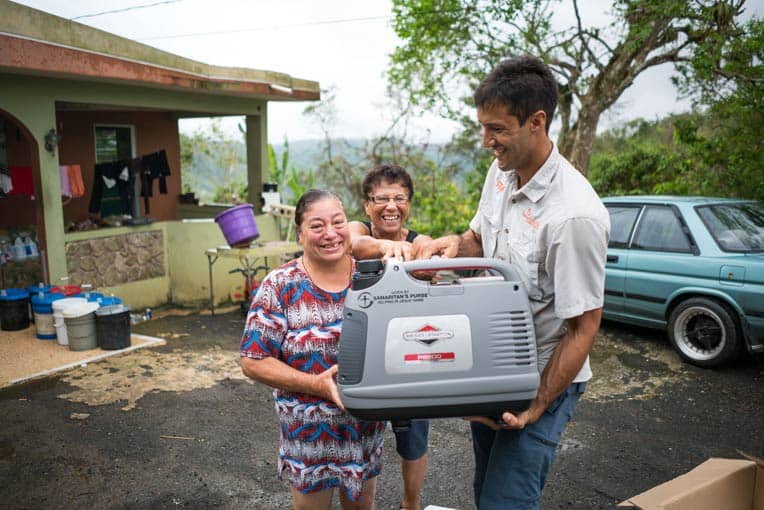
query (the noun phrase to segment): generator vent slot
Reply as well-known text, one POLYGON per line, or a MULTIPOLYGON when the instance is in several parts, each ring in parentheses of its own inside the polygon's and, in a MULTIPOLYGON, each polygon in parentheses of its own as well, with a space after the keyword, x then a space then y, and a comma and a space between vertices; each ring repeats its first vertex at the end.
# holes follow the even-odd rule
POLYGON ((533 322, 529 312, 522 310, 516 311, 504 311, 491 314, 488 318, 489 350, 493 366, 499 368, 506 368, 531 365, 536 363, 536 346, 533 322))

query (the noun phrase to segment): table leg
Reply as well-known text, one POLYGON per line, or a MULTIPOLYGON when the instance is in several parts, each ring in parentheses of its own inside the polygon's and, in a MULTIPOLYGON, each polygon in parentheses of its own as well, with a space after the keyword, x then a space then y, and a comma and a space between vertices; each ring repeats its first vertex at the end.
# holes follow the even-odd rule
POLYGON ((217 255, 213 258, 210 254, 207 255, 208 261, 209 282, 210 290, 210 303, 211 315, 215 315, 214 308, 214 293, 213 274, 212 267, 217 259, 217 255))

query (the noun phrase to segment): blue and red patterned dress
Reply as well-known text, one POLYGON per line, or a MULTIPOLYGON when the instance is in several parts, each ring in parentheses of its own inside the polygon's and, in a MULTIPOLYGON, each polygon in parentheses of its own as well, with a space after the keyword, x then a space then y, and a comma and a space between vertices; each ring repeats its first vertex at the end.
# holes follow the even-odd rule
MULTIPOLYGON (((276 411, 281 430, 278 471, 280 477, 285 474, 296 489, 308 493, 339 486, 354 501, 360 497, 364 481, 380 474, 385 422, 359 421, 329 402, 308 394, 290 392, 276 389, 274 393, 276 411)), ((336 293, 326 292, 316 286, 294 260, 272 271, 263 281, 250 307, 241 344, 241 356, 259 359, 271 356, 302 372, 318 374, 336 364, 346 290, 336 293)))

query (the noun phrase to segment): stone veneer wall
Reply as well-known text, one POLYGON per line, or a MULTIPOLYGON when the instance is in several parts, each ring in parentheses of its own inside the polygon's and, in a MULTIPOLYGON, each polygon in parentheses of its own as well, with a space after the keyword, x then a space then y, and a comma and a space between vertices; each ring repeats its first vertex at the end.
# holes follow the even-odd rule
POLYGON ((95 288, 113 286, 131 282, 165 276, 164 238, 163 231, 153 231, 132 233, 86 240, 66 242, 66 257, 70 284, 92 284, 95 288))

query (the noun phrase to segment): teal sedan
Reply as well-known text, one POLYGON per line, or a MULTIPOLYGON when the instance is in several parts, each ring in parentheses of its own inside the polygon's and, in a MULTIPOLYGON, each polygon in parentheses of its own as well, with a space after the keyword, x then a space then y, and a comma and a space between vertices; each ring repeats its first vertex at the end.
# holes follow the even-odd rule
POLYGON ((624 196, 603 198, 611 218, 611 236, 607 253, 604 319, 666 330, 671 344, 685 361, 701 367, 715 367, 731 361, 743 352, 764 353, 764 203, 744 200, 698 197, 654 196, 624 196))

